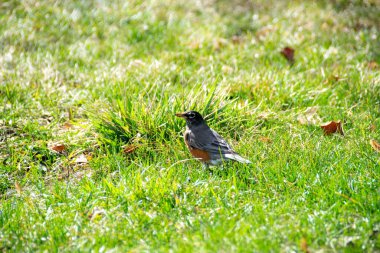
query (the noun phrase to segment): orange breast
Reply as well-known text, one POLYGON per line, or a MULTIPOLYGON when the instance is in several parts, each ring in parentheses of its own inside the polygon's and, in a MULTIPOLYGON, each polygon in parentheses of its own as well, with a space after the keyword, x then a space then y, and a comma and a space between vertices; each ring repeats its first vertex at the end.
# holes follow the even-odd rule
POLYGON ((188 134, 189 133, 185 132, 184 137, 185 142, 189 150, 193 157, 194 157, 202 161, 202 162, 206 162, 206 163, 210 161, 210 156, 207 151, 202 150, 194 148, 195 147, 190 146, 189 142, 188 141, 188 134))
POLYGON ((194 157, 201 160, 203 162, 208 162, 210 161, 210 157, 207 151, 204 151, 202 150, 189 147, 189 149, 193 157, 194 157))

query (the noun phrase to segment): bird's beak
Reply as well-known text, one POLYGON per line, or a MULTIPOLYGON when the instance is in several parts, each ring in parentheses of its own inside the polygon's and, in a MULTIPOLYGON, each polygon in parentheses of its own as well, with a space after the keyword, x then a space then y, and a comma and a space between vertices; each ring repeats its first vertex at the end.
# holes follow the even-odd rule
POLYGON ((187 118, 185 116, 185 113, 176 113, 175 116, 183 118, 187 118))

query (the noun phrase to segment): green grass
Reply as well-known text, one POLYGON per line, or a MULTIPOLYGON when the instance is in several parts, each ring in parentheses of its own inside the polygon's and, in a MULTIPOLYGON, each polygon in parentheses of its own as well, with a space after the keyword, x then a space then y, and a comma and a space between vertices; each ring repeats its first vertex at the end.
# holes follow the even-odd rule
POLYGON ((0 4, 0 252, 45 251, 184 252, 378 252, 380 248, 380 155, 368 144, 371 139, 380 140, 380 68, 371 62, 380 63, 380 4, 376 1, 183 1, 28 1, 8 0, 0 4), (235 163, 213 168, 212 174, 190 157, 182 138, 185 123, 173 115, 179 111, 196 109, 208 118, 208 124, 224 136, 240 154, 254 162, 249 166, 235 163), (345 135, 324 136, 319 123, 340 119, 344 124, 345 135), (316 124, 304 125, 297 120, 309 107, 317 107, 316 124), (294 65, 290 66, 280 52, 285 45, 296 49, 294 65), (66 148, 61 154, 51 150, 55 143, 63 143, 66 148), (79 163, 75 160, 83 153, 89 163, 79 163), (132 153, 124 154, 124 147, 138 147, 132 153))

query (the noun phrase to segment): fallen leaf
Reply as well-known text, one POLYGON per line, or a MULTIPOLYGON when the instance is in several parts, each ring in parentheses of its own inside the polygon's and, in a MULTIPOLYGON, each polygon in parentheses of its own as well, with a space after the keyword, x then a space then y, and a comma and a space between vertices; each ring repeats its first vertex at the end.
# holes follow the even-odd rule
POLYGON ((370 131, 375 132, 376 130, 376 125, 374 124, 372 124, 369 128, 370 131))
POLYGON ((298 122, 303 125, 316 125, 321 120, 317 113, 318 108, 316 107, 308 107, 303 113, 298 115, 297 118, 298 122))
POLYGON ((306 238, 302 237, 300 243, 300 247, 303 252, 308 253, 310 252, 308 248, 308 244, 307 243, 306 238))
POLYGON ((59 153, 62 153, 66 148, 67 147, 63 144, 56 144, 52 146, 51 149, 59 153))
POLYGON ((368 62, 368 68, 372 70, 378 69, 379 68, 379 64, 375 61, 372 61, 368 62))
POLYGON ((138 147, 135 145, 126 145, 128 146, 124 146, 123 149, 123 153, 128 154, 133 153, 138 147))
POLYGON ((62 126, 62 128, 67 129, 73 128, 73 125, 71 123, 67 122, 65 122, 62 126))
POLYGON ((75 163, 88 163, 88 161, 85 155, 83 154, 80 155, 76 158, 75 163))
POLYGON ((380 144, 376 141, 373 139, 371 141, 370 139, 370 144, 375 151, 380 152, 380 144))
POLYGON ((289 63, 293 64, 294 62, 294 56, 295 50, 293 48, 289 47, 286 47, 282 49, 281 54, 287 59, 289 63))
POLYGON ((264 136, 260 136, 259 139, 259 141, 266 143, 270 143, 273 141, 269 138, 264 136))
POLYGON ((320 126, 323 130, 325 135, 329 135, 337 132, 344 136, 343 127, 341 121, 333 121, 326 123, 320 126))
POLYGON ((18 194, 21 195, 22 191, 22 189, 19 183, 16 181, 15 184, 15 189, 18 194))

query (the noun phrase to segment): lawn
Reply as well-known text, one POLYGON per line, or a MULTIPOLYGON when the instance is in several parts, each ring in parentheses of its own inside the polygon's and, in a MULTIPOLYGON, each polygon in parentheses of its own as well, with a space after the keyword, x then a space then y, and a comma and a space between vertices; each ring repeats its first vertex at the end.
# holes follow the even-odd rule
POLYGON ((5 0, 0 3, 0 251, 5 252, 276 252, 380 252, 380 153, 376 149, 374 141, 380 142, 380 4, 377 0, 293 1, 194 0, 102 1, 5 0), (208 170, 190 156, 182 137, 186 123, 174 114, 195 109, 205 116, 209 125, 218 132, 244 157, 253 164, 228 163, 208 170), (341 121, 344 133, 326 135, 320 125, 332 121, 341 121), (294 49, 294 61, 286 59, 280 52, 286 47, 294 49))

